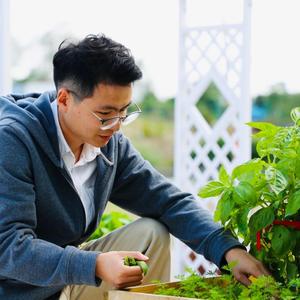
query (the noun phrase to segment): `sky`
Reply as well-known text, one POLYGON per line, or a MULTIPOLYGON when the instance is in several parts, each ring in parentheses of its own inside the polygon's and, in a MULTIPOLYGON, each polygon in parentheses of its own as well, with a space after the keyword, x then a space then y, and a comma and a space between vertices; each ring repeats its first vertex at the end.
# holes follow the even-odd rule
MULTIPOLYGON (((53 30, 62 35, 68 34, 81 38, 90 33, 103 33, 130 48, 137 61, 142 65, 144 76, 144 81, 150 84, 155 93, 162 99, 175 96, 178 85, 178 66, 179 6, 179 0, 87 0, 83 1, 69 0, 10 0, 10 31, 12 36, 23 47, 31 47, 35 41, 47 32, 53 30)), ((300 21, 299 15, 300 7, 300 0, 252 0, 251 25, 251 35, 250 92, 252 96, 269 91, 272 85, 283 82, 289 92, 300 92, 300 41, 299 37, 300 21)), ((232 23, 240 20, 243 0, 188 0, 189 13, 188 20, 191 25, 211 25, 215 22, 232 23)), ((27 64, 15 66, 13 71, 14 77, 25 71, 23 69, 38 60, 33 50, 26 60, 27 64)))

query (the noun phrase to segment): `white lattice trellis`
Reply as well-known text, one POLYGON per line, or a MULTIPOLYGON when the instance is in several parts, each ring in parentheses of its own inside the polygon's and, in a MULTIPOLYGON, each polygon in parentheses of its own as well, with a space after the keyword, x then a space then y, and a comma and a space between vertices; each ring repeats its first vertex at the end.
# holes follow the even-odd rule
MULTIPOLYGON (((250 129, 244 124, 250 120, 251 106, 249 91, 249 61, 251 0, 243 0, 243 11, 242 22, 237 24, 226 24, 211 26, 200 26, 188 27, 186 18, 188 7, 188 0, 180 0, 180 35, 179 82, 175 116, 176 127, 175 132, 175 181, 182 189, 197 195, 199 189, 209 180, 217 178, 218 170, 222 164, 229 172, 236 165, 250 159, 251 146, 250 129), (204 114, 197 106, 210 85, 214 86, 224 101, 224 107, 217 119, 213 124, 206 119, 204 114)), ((194 253, 180 242, 175 239, 174 244, 172 271, 173 275, 183 273, 185 266, 189 266, 203 274, 209 269, 214 269, 210 263, 194 253)), ((215 209, 216 199, 211 199, 200 203, 211 211, 215 209)))

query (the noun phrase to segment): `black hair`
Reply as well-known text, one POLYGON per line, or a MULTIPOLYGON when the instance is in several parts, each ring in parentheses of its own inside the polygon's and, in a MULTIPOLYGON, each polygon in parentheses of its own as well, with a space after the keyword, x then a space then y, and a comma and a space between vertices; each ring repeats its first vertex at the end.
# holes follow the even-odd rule
POLYGON ((71 87, 80 99, 87 97, 92 96, 96 86, 101 83, 125 86, 141 78, 142 74, 141 70, 136 64, 134 59, 129 49, 122 45, 103 35, 88 35, 81 41, 77 43, 67 43, 66 40, 61 43, 53 58, 54 76, 54 81, 57 91, 61 86, 71 87))

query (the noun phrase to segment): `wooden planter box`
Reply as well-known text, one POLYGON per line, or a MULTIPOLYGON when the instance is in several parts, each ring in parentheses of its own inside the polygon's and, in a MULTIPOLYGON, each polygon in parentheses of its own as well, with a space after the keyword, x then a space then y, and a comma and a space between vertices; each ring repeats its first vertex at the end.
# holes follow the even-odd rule
MULTIPOLYGON (((126 289, 127 290, 113 290, 108 292, 107 296, 107 300, 188 300, 192 299, 195 300, 195 298, 176 297, 172 296, 158 295, 153 294, 153 293, 158 286, 157 284, 148 284, 150 285, 138 286, 134 287, 126 289)), ((166 286, 171 287, 175 287, 179 286, 177 282, 171 282, 169 283, 165 283, 166 286)))

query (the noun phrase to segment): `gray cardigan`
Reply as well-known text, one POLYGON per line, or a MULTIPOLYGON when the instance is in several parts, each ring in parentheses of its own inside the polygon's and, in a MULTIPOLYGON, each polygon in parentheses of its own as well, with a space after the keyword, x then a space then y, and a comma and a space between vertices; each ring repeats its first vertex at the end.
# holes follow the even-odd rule
POLYGON ((213 222, 209 213, 199 207, 192 195, 181 191, 153 168, 134 148, 126 137, 120 133, 116 133, 105 147, 101 148, 102 152, 114 164, 110 164, 100 155, 97 159, 97 174, 94 193, 95 217, 85 233, 85 213, 81 202, 70 177, 64 168, 59 152, 56 129, 50 105, 55 98, 55 93, 44 93, 19 96, 0 97, 0 299, 55 299, 64 286, 71 284, 99 285, 101 281, 95 277, 95 264, 98 253, 80 250, 76 247, 85 240, 95 229, 99 223, 108 200, 123 208, 140 216, 145 216, 156 219, 163 223, 173 235, 180 239, 195 251, 220 266, 223 262, 224 253, 232 247, 242 247, 228 232, 224 232, 220 226, 213 222))

